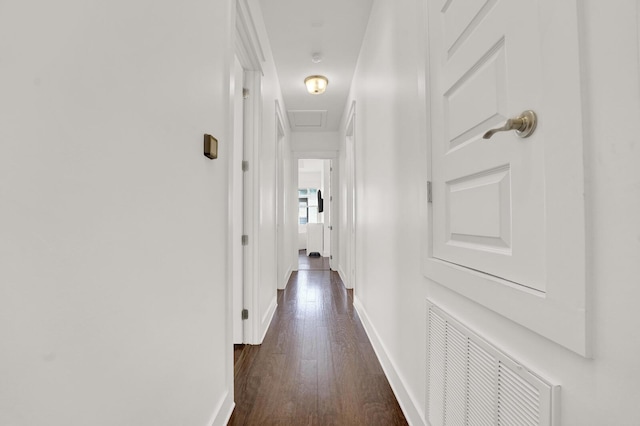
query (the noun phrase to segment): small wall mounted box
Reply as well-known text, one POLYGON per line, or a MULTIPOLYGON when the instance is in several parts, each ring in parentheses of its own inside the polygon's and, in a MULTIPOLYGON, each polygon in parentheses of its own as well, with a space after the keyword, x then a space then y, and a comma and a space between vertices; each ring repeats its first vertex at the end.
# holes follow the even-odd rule
POLYGON ((204 134, 204 155, 210 159, 216 159, 218 156, 218 142, 216 138, 208 134, 204 134))

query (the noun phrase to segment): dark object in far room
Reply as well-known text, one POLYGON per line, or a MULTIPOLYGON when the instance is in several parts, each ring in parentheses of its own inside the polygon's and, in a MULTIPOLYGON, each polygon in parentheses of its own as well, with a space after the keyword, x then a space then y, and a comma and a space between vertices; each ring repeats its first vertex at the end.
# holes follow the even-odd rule
POLYGON ((321 257, 320 253, 316 252, 312 252, 307 256, 312 257, 321 257))
POLYGON ((323 200, 321 192, 321 190, 318 190, 317 192, 318 208, 318 212, 321 213, 323 212, 323 200))

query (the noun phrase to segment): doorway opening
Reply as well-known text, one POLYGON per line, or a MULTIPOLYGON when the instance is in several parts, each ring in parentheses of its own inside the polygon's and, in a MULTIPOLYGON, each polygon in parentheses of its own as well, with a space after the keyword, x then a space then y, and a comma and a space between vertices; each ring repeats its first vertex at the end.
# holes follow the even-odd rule
POLYGON ((298 270, 330 270, 332 229, 331 220, 331 206, 332 202, 331 187, 331 175, 332 167, 331 160, 325 159, 298 159, 298 168, 298 270))

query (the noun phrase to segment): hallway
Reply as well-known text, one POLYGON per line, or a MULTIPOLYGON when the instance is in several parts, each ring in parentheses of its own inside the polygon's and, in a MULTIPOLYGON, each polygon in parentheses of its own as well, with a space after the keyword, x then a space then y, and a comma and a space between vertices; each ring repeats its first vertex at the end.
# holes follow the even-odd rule
POLYGON ((330 270, 330 259, 327 257, 312 257, 305 254, 307 250, 299 250, 298 261, 298 271, 317 270, 315 271, 322 270, 326 271, 330 270))
POLYGON ((640 426, 640 309, 640 0, 502 0, 480 1, 428 0, 302 0, 84 1, 0 1, 0 426, 62 426, 389 425, 444 426, 481 410, 489 425, 513 412, 539 426, 640 426), (324 258, 297 258, 304 241, 301 221, 323 223, 323 255, 332 254, 330 272, 324 258), (323 160, 322 168, 307 168, 301 179, 300 160, 323 160), (234 342, 246 345, 235 371, 234 342))
POLYGON ((236 362, 235 377, 235 394, 236 408, 230 420, 229 425, 407 425, 405 419, 353 306, 353 291, 346 290, 336 271, 302 270, 292 274, 286 289, 278 291, 278 307, 262 346, 245 346, 236 362))

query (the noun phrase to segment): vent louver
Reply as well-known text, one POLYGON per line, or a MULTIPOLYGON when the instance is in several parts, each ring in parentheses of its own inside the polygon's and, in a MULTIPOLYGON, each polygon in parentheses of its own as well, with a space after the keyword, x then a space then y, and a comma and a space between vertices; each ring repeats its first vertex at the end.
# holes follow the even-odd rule
POLYGON ((427 414, 431 426, 449 425, 524 426, 554 426, 560 387, 551 384, 520 364, 460 323, 432 303, 428 303, 427 408, 427 414))

